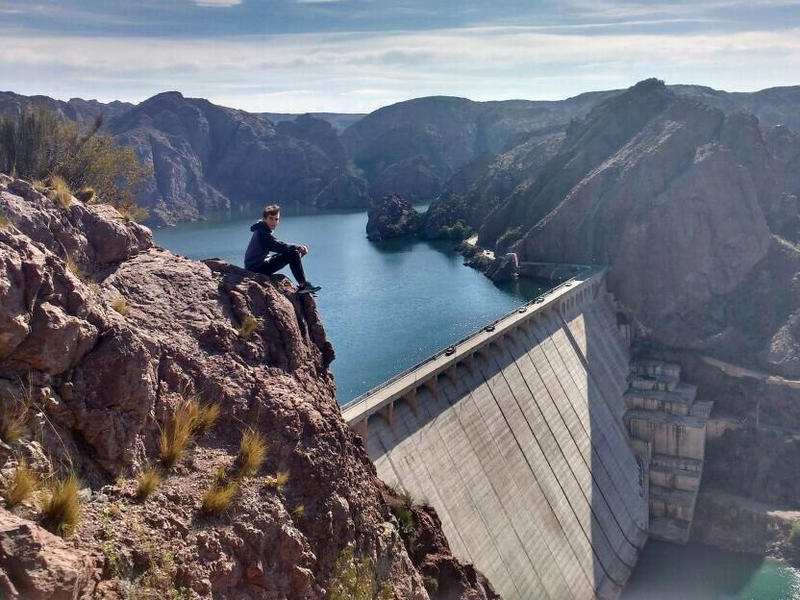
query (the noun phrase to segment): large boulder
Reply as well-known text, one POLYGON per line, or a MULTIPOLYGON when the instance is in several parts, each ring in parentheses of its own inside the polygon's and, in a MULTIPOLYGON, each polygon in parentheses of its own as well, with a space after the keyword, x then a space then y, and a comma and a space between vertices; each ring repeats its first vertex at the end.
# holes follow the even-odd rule
POLYGON ((0 509, 0 597, 6 600, 76 600, 89 582, 93 572, 92 563, 85 554, 70 544, 33 523, 0 509))

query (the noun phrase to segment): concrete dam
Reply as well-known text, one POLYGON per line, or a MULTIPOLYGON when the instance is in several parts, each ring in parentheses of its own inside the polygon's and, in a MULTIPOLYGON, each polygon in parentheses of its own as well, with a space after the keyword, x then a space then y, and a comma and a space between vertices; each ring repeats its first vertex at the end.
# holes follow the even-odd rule
POLYGON ((582 273, 476 333, 393 378, 343 407, 344 418, 362 437, 380 478, 436 508, 455 556, 481 569, 505 600, 618 598, 649 535, 677 542, 687 541, 702 469, 708 403, 695 403, 695 388, 680 381, 680 366, 645 361, 631 365, 626 328, 619 326, 605 283, 605 269, 585 269, 582 273))

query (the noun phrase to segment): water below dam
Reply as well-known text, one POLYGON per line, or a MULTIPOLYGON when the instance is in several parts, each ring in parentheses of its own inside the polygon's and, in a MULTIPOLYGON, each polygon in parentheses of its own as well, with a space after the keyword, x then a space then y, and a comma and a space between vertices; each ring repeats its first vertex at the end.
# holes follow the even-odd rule
MULTIPOLYGON (((311 249, 304 262, 309 279, 324 288, 316 300, 328 335, 338 354, 331 367, 336 379, 340 403, 344 403, 399 372, 502 315, 542 292, 542 285, 524 280, 498 287, 475 270, 464 267, 451 242, 396 240, 373 245, 365 237, 366 211, 334 212, 294 211, 285 209, 277 233, 278 239, 305 244, 311 249)), ((776 562, 695 545, 681 546, 649 541, 621 598, 628 600, 800 600, 800 572, 776 562)), ((261 216, 258 209, 252 215, 232 214, 215 215, 207 220, 153 231, 157 244, 193 259, 217 257, 242 266, 244 249, 250 238, 249 226, 261 216)))
POLYGON ((649 540, 620 600, 800 600, 800 570, 789 567, 777 561, 756 556, 733 553, 697 544, 681 546, 649 540))

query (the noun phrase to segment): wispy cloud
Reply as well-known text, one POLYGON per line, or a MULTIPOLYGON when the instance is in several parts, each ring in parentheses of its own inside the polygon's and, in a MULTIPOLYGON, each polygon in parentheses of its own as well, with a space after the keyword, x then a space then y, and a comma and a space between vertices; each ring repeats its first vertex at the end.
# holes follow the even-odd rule
POLYGON ((242 2, 242 0, 191 0, 196 5, 202 7, 212 7, 225 8, 240 5, 242 2))
POLYGON ((165 89, 178 89, 187 95, 205 97, 222 104, 250 110, 298 112, 307 110, 366 111, 411 97, 438 94, 465 96, 480 100, 510 98, 557 99, 589 90, 624 87, 649 76, 663 77, 672 83, 700 83, 723 89, 747 91, 777 85, 795 84, 800 67, 800 29, 712 34, 627 34, 590 35, 585 32, 545 31, 533 27, 477 28, 381 33, 296 34, 210 39, 94 38, 62 36, 7 38, 0 48, 0 71, 4 73, 3 85, 18 92, 137 101, 165 89))

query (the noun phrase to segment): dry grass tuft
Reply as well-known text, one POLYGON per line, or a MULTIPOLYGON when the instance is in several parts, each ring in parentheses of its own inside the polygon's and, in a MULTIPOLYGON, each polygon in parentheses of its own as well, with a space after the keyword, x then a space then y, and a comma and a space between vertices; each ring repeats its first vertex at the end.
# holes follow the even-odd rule
POLYGON ((0 437, 6 444, 13 445, 30 434, 30 429, 28 425, 29 410, 27 403, 21 407, 17 406, 13 408, 5 407, 0 415, 0 437))
POLYGON ((6 215, 1 212, 0 213, 0 230, 5 230, 9 229, 11 225, 11 221, 10 220, 6 215))
POLYGON ((110 307, 121 315, 125 316, 129 313, 130 307, 127 302, 122 296, 117 296, 119 297, 115 298, 110 307))
POLYGON ((72 200, 72 193, 67 183, 64 178, 58 175, 54 175, 50 177, 50 186, 53 190, 53 199, 61 208, 66 210, 71 206, 72 200))
POLYGON ((162 476, 159 468, 155 465, 151 465, 140 474, 137 480, 136 498, 141 502, 145 501, 156 489, 162 483, 162 476))
POLYGON ((149 210, 144 207, 140 207, 132 203, 130 204, 124 204, 116 205, 115 207, 122 217, 125 222, 141 222, 145 220, 149 217, 149 210))
POLYGON ((303 504, 299 504, 293 508, 292 513, 293 517, 297 518, 298 519, 303 518, 305 515, 305 507, 303 504))
POLYGON ((273 486, 279 491, 282 491, 287 484, 290 478, 290 473, 287 469, 287 471, 277 471, 275 478, 269 477, 267 480, 268 485, 273 486))
POLYGON ((241 324, 238 330, 238 334, 241 338, 246 340, 251 336, 258 326, 258 322, 253 316, 248 314, 244 319, 241 324))
POLYGON ((68 256, 65 261, 67 269, 78 279, 84 282, 88 281, 88 278, 83 270, 80 266, 75 260, 68 256))
POLYGON ((254 475, 261 467, 267 455, 268 445, 264 435, 259 431, 252 429, 248 429, 243 432, 242 436, 238 458, 239 462, 237 477, 249 477, 254 475))
POLYGON ((47 190, 47 185, 45 181, 41 179, 33 179, 31 182, 32 187, 41 194, 45 194, 47 190))
POLYGON ((221 411, 221 405, 218 403, 200 403, 198 407, 196 417, 195 415, 194 430, 199 434, 204 434, 211 430, 218 419, 221 411))
POLYGON ((70 473, 65 478, 52 481, 49 486, 49 496, 43 508, 42 513, 45 526, 57 534, 66 537, 72 534, 80 518, 79 482, 75 473, 70 473))
POLYGON ((159 447, 163 465, 168 469, 172 468, 180 459, 193 438, 199 410, 198 404, 193 399, 185 400, 178 405, 161 430, 159 447))
POLYGON ((39 488, 39 479, 35 472, 30 469, 25 461, 21 461, 17 467, 13 476, 4 493, 4 497, 8 509, 12 509, 26 500, 39 488))
POLYGON ((238 482, 234 481, 227 483, 227 484, 215 478, 215 480, 203 496, 202 507, 203 514, 212 516, 221 514, 229 508, 239 488, 238 482))

